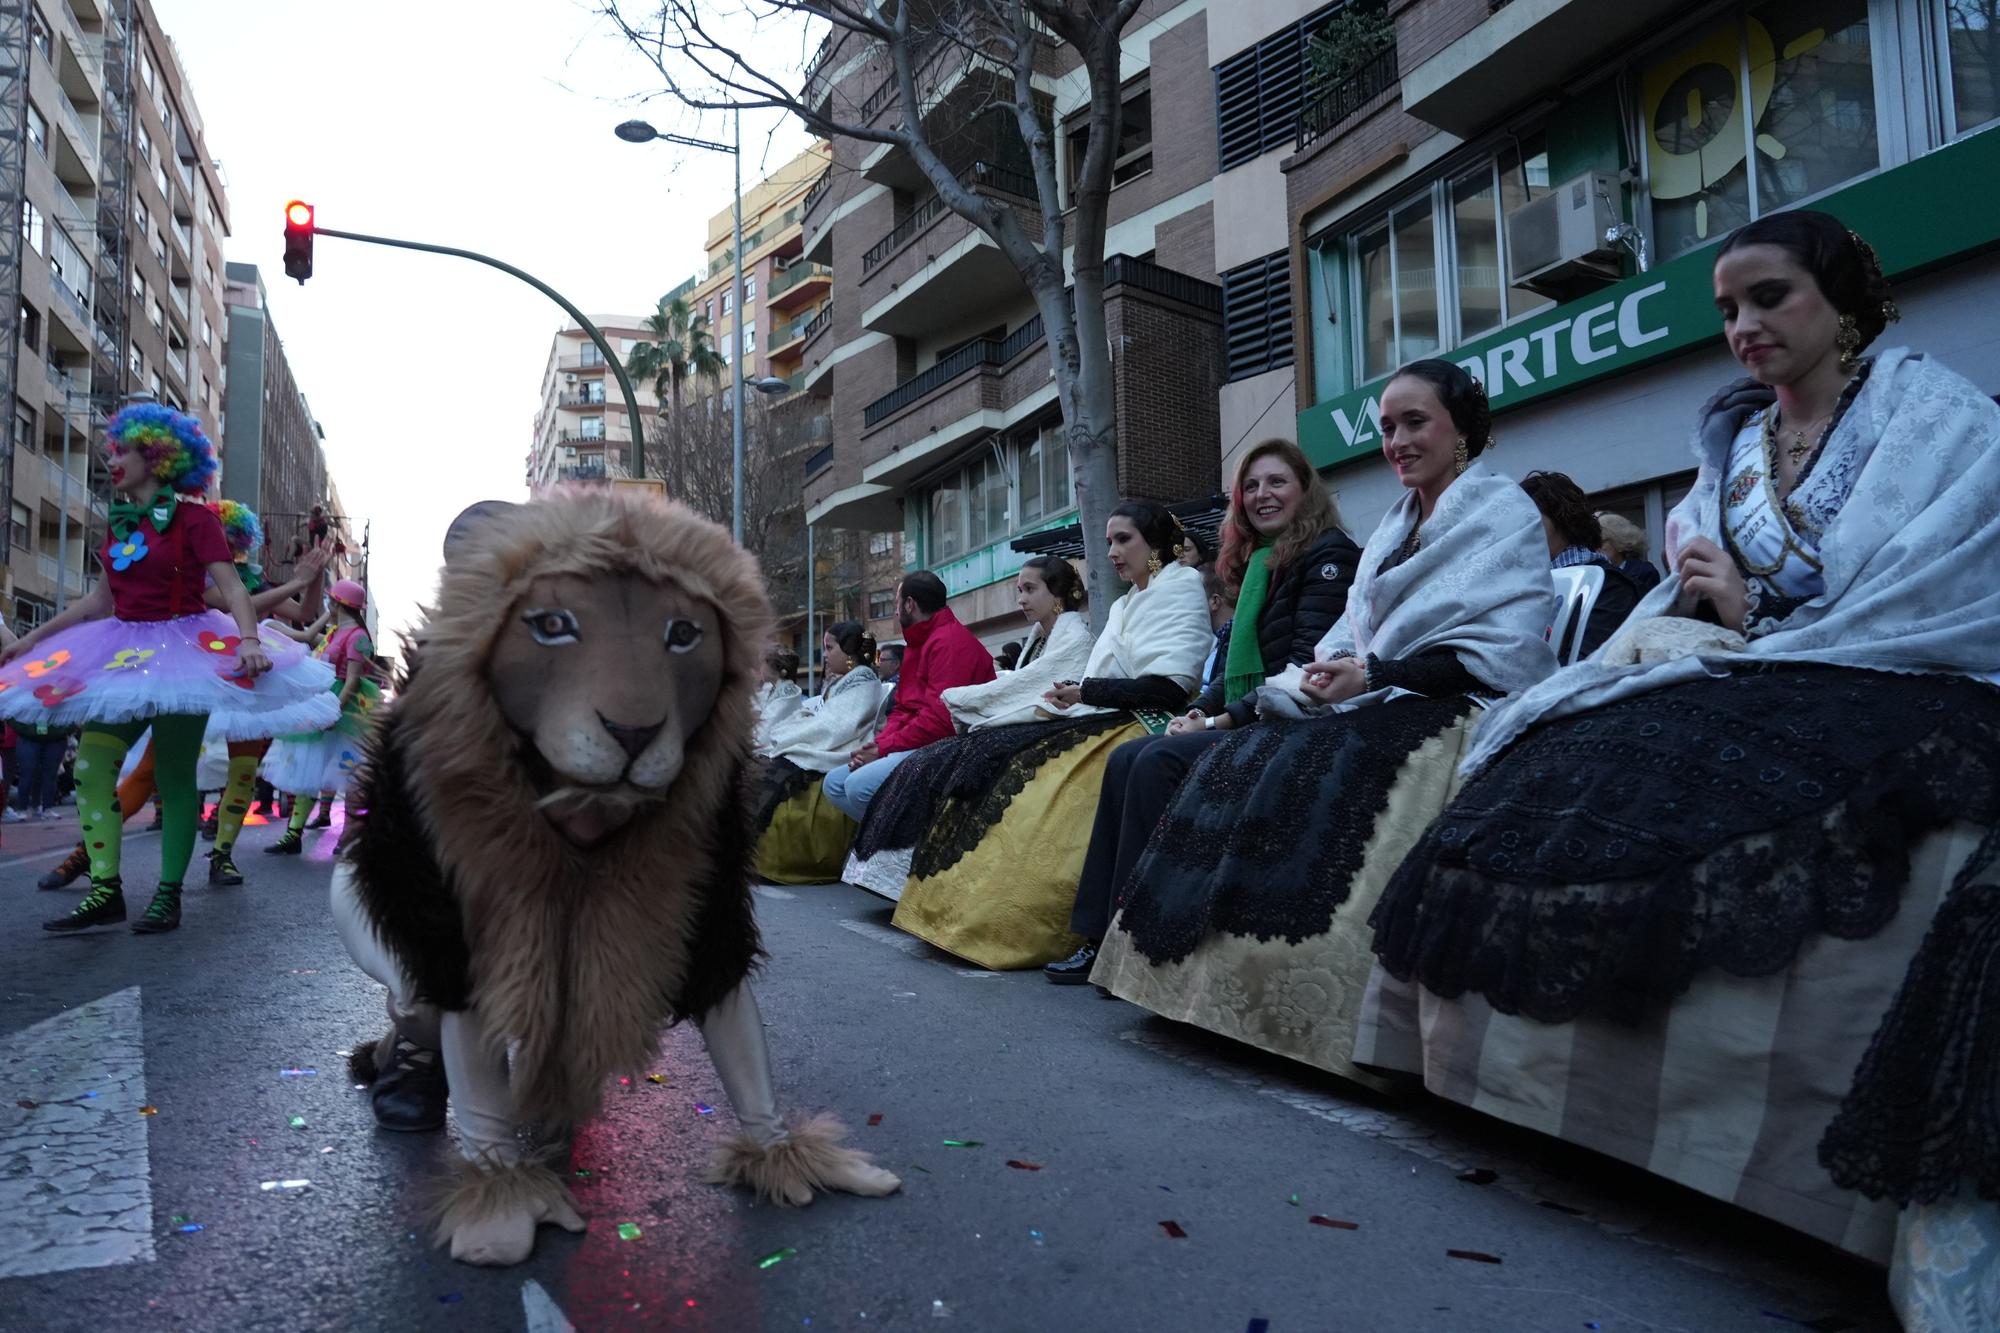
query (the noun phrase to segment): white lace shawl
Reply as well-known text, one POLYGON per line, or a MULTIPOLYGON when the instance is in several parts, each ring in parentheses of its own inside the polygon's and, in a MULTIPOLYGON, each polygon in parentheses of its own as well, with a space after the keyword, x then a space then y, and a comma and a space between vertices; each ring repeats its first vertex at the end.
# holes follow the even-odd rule
MULTIPOLYGON (((1558 665, 1545 637, 1556 608, 1547 545, 1538 510, 1517 482, 1493 470, 1482 456, 1446 488, 1422 528, 1420 549, 1409 559, 1384 572, 1382 563, 1406 541, 1421 506, 1415 491, 1406 492, 1369 537, 1345 611, 1316 647, 1315 656, 1324 659, 1344 649, 1365 661, 1371 655, 1388 660, 1446 647, 1483 683, 1500 693, 1524 689, 1545 678, 1558 665)), ((1260 714, 1288 717, 1314 716, 1331 710, 1303 694, 1303 668, 1294 664, 1260 688, 1256 697, 1260 714)), ((1341 710, 1363 707, 1409 693, 1401 688, 1372 691, 1335 707, 1341 710)))
MULTIPOLYGON (((1087 617, 1078 612, 1065 612, 1059 615, 1039 656, 1023 668, 1001 673, 991 682, 945 689, 941 695, 955 723, 972 730, 1041 720, 1038 709, 1046 692, 1058 681, 1080 679, 1093 645, 1087 617)), ((1036 625, 1022 650, 1025 658, 1040 628, 1036 625)))
MULTIPOLYGON (((1112 604, 1104 628, 1077 679, 1098 678, 1133 679, 1157 675, 1178 681, 1191 695, 1214 639, 1203 580, 1197 570, 1173 562, 1151 577, 1145 589, 1129 591, 1112 604)), ((1077 717, 1111 710, 1082 704, 1066 708, 1041 707, 1044 717, 1077 717)))
POLYGON ((755 742, 760 747, 767 742, 770 730, 775 724, 797 712, 805 702, 801 688, 795 682, 766 682, 760 686, 754 697, 757 720, 755 742))
POLYGON ((833 681, 823 694, 772 725, 759 752, 769 757, 787 759, 801 768, 824 773, 841 764, 872 735, 883 688, 872 667, 856 666, 833 681))
MULTIPOLYGON (((1868 379, 1836 426, 1801 493, 1844 484, 1848 493, 1817 538, 1826 588, 1738 652, 1706 652, 1659 664, 1612 667, 1598 661, 1623 638, 1490 713, 1480 728, 1466 770, 1486 765, 1532 725, 1747 664, 1809 662, 1908 673, 1941 673, 2000 680, 2000 461, 2000 407, 1961 376, 1905 348, 1879 355, 1868 379)), ((1666 523, 1668 564, 1695 535, 1721 544, 1721 489, 1727 482, 1728 449, 1741 422, 1744 385, 1731 386, 1705 407, 1692 446, 1701 468, 1694 488, 1666 523)), ((1634 610, 1626 630, 1649 618, 1670 615, 1679 596, 1679 576, 1670 573, 1634 610)))

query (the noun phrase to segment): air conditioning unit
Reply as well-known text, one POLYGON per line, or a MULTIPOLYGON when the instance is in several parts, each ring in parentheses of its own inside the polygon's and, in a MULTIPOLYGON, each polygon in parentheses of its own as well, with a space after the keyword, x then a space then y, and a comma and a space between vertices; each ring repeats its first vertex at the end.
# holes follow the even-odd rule
POLYGON ((1563 300, 1623 277, 1619 249, 1605 238, 1607 231, 1623 221, 1619 208, 1621 180, 1615 172, 1591 172, 1574 178, 1506 215, 1509 283, 1563 300))

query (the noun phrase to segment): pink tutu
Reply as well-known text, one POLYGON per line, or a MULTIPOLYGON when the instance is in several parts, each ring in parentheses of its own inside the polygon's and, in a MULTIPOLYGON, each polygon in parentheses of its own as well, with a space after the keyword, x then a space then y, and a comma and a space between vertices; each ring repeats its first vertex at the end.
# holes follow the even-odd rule
POLYGON ((233 676, 239 644, 234 620, 217 611, 195 615, 160 621, 93 620, 78 624, 38 644, 35 651, 0 668, 0 719, 65 727, 136 721, 162 715, 204 715, 226 740, 249 740, 327 727, 340 718, 331 669, 293 641, 271 633, 259 637, 274 669, 254 680, 233 676))

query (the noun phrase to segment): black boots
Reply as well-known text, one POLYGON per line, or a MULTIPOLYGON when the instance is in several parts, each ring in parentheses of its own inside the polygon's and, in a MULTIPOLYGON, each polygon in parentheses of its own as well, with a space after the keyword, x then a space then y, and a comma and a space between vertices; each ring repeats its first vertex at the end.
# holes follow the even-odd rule
POLYGON ((236 886, 244 883, 244 877, 234 863, 230 851, 219 848, 209 854, 209 863, 208 882, 214 886, 236 886))
POLYGON ((288 829, 284 836, 277 842, 265 848, 263 853, 274 855, 298 855, 302 853, 303 838, 302 831, 295 829, 288 829))
POLYGON ((171 932, 179 927, 181 919, 181 884, 160 884, 144 915, 130 926, 133 932, 143 934, 171 932))
POLYGON ((56 867, 40 877, 37 883, 40 890, 58 890, 66 887, 88 871, 89 863, 86 849, 80 843, 66 859, 56 867))
POLYGON ((449 1093, 440 1049, 414 1044, 400 1026, 394 1035, 388 1064, 380 1068, 370 1088, 371 1109, 380 1127, 397 1132, 421 1132, 443 1127, 449 1093))
POLYGON ((126 906, 122 891, 122 880, 114 877, 101 882, 94 882, 91 890, 67 916, 43 922, 43 929, 56 932, 77 931, 100 925, 122 923, 126 918, 126 906))
POLYGON ((1080 985, 1087 984, 1099 951, 1096 943, 1087 943, 1066 959, 1045 965, 1044 972, 1050 982, 1063 985, 1080 985))
POLYGON ((320 802, 317 815, 311 822, 309 827, 316 829, 330 828, 332 824, 332 800, 328 799, 320 802))

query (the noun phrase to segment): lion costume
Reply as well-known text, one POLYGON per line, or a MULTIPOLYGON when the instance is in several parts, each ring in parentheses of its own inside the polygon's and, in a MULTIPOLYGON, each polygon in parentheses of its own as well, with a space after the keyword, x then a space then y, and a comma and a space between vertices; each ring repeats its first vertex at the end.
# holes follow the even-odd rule
POLYGON ((838 1142, 841 1128, 826 1117, 788 1127, 776 1113, 768 1050, 748 976, 760 952, 748 876, 751 849, 744 779, 754 724, 752 696, 771 614, 755 563, 718 528, 676 503, 593 489, 517 505, 476 505, 452 525, 436 608, 419 634, 419 660, 378 728, 350 807, 358 813, 331 886, 335 921, 355 962, 388 987, 396 1030, 376 1049, 436 1045, 457 1117, 464 1167, 440 1208, 436 1240, 470 1263, 516 1263, 529 1254, 538 1222, 583 1229, 564 1182, 527 1143, 592 1115, 608 1077, 647 1068, 665 1024, 695 1020, 744 1130, 719 1156, 708 1178, 748 1186, 781 1203, 804 1204, 823 1188, 886 1195, 901 1182, 838 1142))

